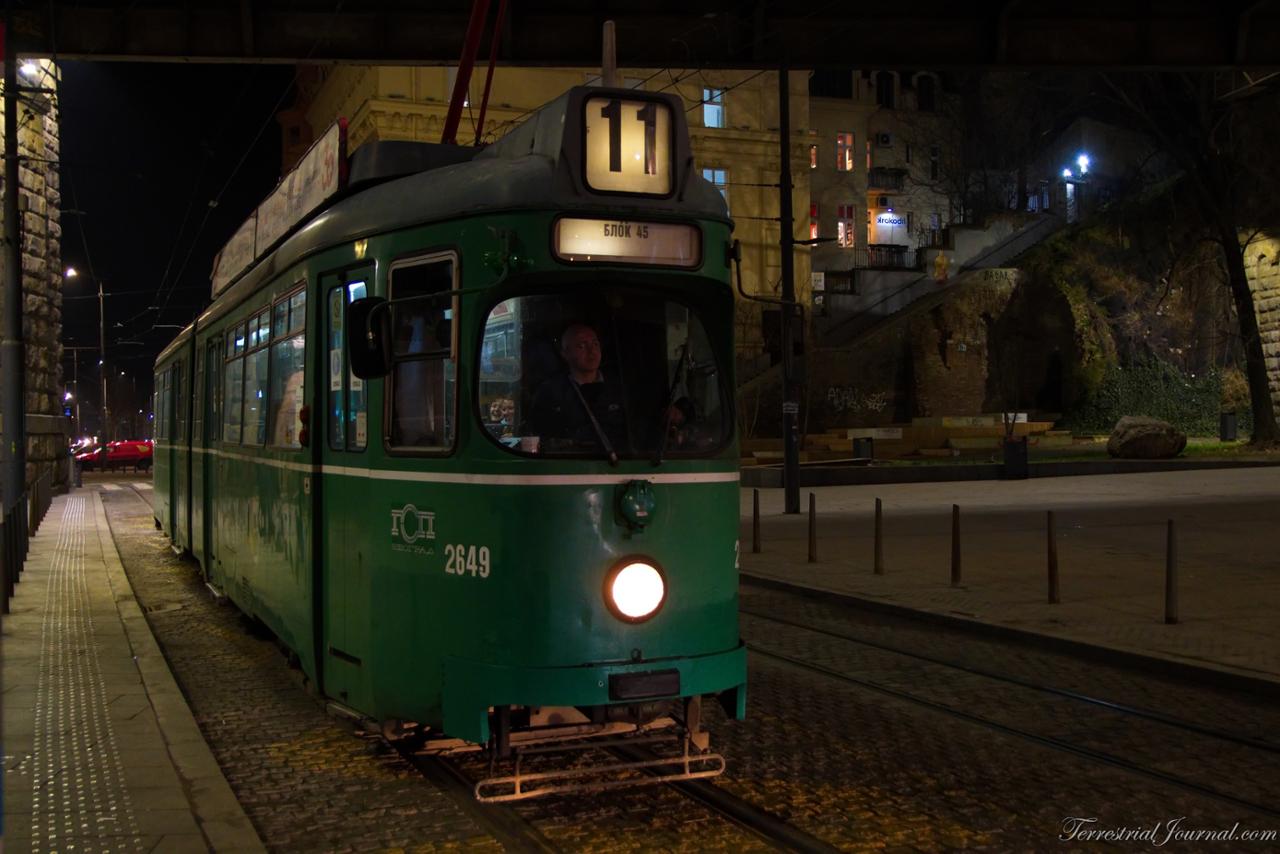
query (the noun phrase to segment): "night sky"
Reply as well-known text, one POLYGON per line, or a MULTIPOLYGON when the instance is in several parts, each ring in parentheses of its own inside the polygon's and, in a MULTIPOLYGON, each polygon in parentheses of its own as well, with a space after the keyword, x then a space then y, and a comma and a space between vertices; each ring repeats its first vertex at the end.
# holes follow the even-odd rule
MULTIPOLYGON (((79 276, 64 283, 63 337, 66 346, 98 345, 97 279, 105 285, 106 357, 115 380, 122 370, 137 382, 138 405, 146 407, 152 362, 159 351, 208 303, 213 256, 279 179, 281 133, 274 114, 292 104, 294 66, 205 64, 65 62, 60 90, 63 265, 76 267, 79 276)), ((91 373, 96 380, 97 354, 80 354, 79 373, 86 400, 98 401, 86 385, 91 373)), ((67 383, 73 375, 70 351, 63 362, 67 383)))

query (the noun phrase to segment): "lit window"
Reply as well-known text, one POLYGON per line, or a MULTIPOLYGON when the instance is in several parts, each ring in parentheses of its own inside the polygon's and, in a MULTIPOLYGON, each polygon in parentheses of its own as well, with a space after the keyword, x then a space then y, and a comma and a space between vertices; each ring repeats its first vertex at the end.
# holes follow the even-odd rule
POLYGON ((702 101, 703 105, 703 123, 706 128, 725 128, 724 89, 704 88, 702 101))
POLYGON ((872 143, 869 137, 866 141, 866 167, 868 171, 872 168, 872 143))
POLYGON ((838 133, 836 142, 837 166, 837 171, 853 171, 853 159, 854 137, 853 133, 838 133))
POLYGON ((809 148, 810 160, 810 169, 816 169, 818 165, 818 144, 810 144, 809 148))
POLYGON ((728 183, 727 178, 728 170, 723 168, 712 168, 703 168, 702 173, 703 178, 712 184, 719 190, 725 201, 727 208, 729 204, 727 185, 728 183))
POLYGON ((819 211, 817 203, 811 203, 810 208, 810 239, 817 239, 819 234, 819 223, 818 221, 819 211))
POLYGON ((838 206, 837 235, 837 244, 843 248, 854 248, 855 243, 854 230, 854 206, 852 203, 838 206))

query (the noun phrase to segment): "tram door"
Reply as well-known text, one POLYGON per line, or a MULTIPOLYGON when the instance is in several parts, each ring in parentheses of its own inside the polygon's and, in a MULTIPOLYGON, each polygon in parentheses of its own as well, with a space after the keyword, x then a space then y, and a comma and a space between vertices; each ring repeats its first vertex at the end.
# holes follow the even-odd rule
POLYGON ((202 381, 197 387, 200 393, 198 419, 192 440, 193 450, 197 453, 193 464, 194 482, 192 492, 196 511, 193 520, 193 535, 196 545, 193 550, 202 565, 206 580, 210 579, 213 556, 213 541, 214 461, 213 446, 220 428, 221 416, 217 405, 221 388, 222 348, 221 335, 206 343, 202 381))
POLYGON ((345 309, 349 303, 372 292, 374 268, 371 264, 321 277, 325 327, 324 361, 326 413, 320 524, 323 532, 322 591, 324 630, 323 648, 326 692, 344 702, 365 707, 370 700, 366 667, 370 629, 368 547, 374 535, 364 517, 372 496, 368 484, 369 405, 365 382, 352 374, 346 351, 345 309))
POLYGON ((177 548, 182 548, 187 533, 181 528, 185 518, 185 505, 181 491, 184 483, 178 468, 182 465, 182 449, 185 444, 186 408, 183 403, 185 365, 183 360, 178 360, 171 371, 170 387, 169 430, 170 441, 167 453, 168 461, 169 529, 172 541, 177 548))

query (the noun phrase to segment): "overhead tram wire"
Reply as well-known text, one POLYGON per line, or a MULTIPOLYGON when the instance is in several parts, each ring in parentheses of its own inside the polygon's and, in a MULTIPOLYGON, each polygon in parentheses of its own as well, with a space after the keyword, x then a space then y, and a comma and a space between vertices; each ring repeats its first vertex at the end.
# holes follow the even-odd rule
MULTIPOLYGON (((187 253, 174 279, 175 283, 180 280, 194 253, 197 241, 204 230, 212 213, 231 186, 260 138, 275 119, 277 113, 299 79, 299 71, 295 69, 294 74, 284 88, 272 109, 247 146, 228 177, 222 188, 208 204, 204 216, 191 239, 187 253)), ((321 43, 330 33, 346 0, 337 0, 323 31, 318 34, 307 54, 299 64, 304 64, 315 54, 321 43)), ((148 332, 156 331, 160 317, 168 305, 173 290, 171 286, 165 295, 163 303, 157 303, 156 318, 148 332)), ((154 291, 158 301, 163 283, 154 291)))

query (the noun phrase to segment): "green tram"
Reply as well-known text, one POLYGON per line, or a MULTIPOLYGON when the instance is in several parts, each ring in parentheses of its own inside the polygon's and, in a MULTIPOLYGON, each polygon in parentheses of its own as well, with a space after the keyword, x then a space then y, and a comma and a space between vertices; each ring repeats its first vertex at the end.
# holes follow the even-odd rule
MULTIPOLYGON (((746 658, 737 619, 738 454, 733 401, 732 227, 723 198, 694 168, 682 106, 674 96, 586 87, 569 90, 495 145, 480 149, 416 143, 370 143, 346 158, 343 126, 335 125, 228 244, 215 264, 213 304, 163 351, 156 362, 155 516, 175 546, 195 557, 208 584, 276 634, 320 695, 391 732, 415 728, 442 745, 483 747, 503 758, 534 744, 576 744, 589 736, 666 731, 684 750, 650 779, 714 775, 724 769, 700 725, 703 698, 715 698, 732 719, 745 715, 746 658), (307 207, 294 224, 277 217, 307 207)), ((509 775, 477 785, 477 798, 500 800, 574 788, 575 771, 566 780, 542 774, 539 787, 509 775)))

